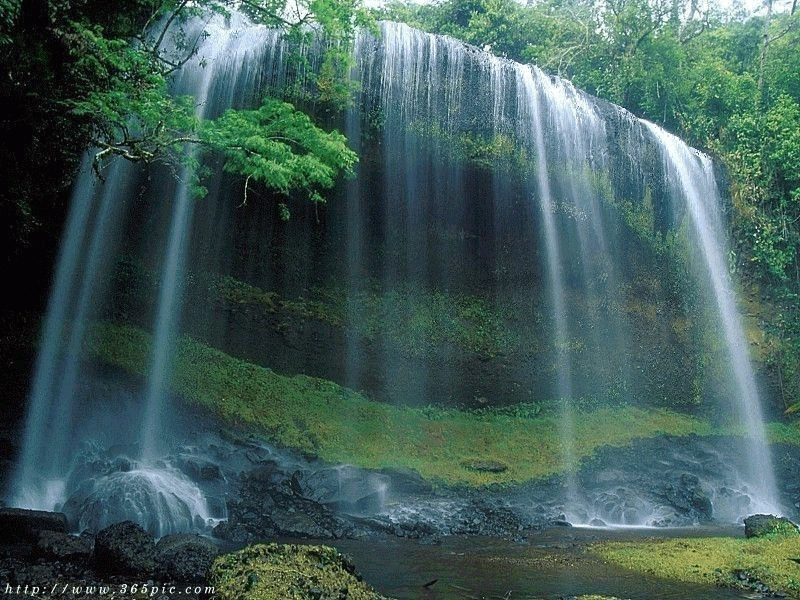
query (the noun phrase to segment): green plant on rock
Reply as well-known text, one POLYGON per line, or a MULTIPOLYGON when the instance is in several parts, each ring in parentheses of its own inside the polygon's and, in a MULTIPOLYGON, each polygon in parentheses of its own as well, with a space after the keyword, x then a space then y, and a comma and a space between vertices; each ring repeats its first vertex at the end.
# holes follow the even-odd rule
MULTIPOLYGON (((560 472, 564 467, 560 460, 557 417, 534 403, 478 412, 433 407, 411 409, 380 403, 330 381, 299 375, 289 376, 237 359, 185 336, 177 341, 170 386, 175 395, 217 417, 225 426, 262 436, 272 443, 333 463, 350 463, 369 468, 411 468, 432 481, 478 485, 524 481, 560 472), (462 466, 465 460, 478 458, 507 466, 503 471, 472 471, 462 466)), ((666 410, 646 411, 627 406, 579 412, 576 416, 576 458, 591 456, 600 445, 625 445, 633 439, 663 433, 679 435, 710 433, 707 423, 666 410)), ((140 377, 145 377, 150 364, 151 336, 139 328, 99 322, 90 329, 84 345, 84 354, 140 377)))

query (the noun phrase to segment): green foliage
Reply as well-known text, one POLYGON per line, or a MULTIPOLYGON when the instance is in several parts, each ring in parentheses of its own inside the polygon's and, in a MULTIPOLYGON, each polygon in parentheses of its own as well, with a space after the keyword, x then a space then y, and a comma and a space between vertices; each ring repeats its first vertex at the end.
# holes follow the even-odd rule
POLYGON ((16 21, 20 6, 20 0, 0 0, 0 49, 12 43, 12 30, 16 21))
MULTIPOLYGON (((305 41, 319 35, 323 45, 321 74, 312 97, 328 103, 338 94, 340 103, 352 91, 348 84, 349 44, 356 27, 367 22, 359 0, 317 0, 292 2, 290 11, 286 1, 176 0, 154 3, 144 0, 113 0, 112 5, 98 5, 92 0, 68 5, 47 0, 31 0, 23 20, 18 2, 8 0, 0 5, 0 45, 14 44, 24 47, 30 39, 41 39, 36 48, 21 50, 30 60, 25 73, 13 74, 9 78, 59 77, 64 85, 45 87, 31 95, 52 114, 64 115, 97 150, 95 168, 99 175, 110 158, 117 156, 136 162, 166 162, 178 167, 174 173, 186 173, 191 187, 199 197, 205 194, 198 168, 205 152, 222 153, 226 170, 285 194, 296 191, 315 202, 325 201, 319 190, 331 187, 340 171, 349 171, 357 159, 340 133, 323 131, 292 106, 270 98, 260 98, 260 105, 250 110, 230 111, 217 119, 204 121, 194 98, 177 98, 167 93, 174 73, 195 56, 205 33, 189 34, 186 23, 197 15, 215 13, 225 15, 240 4, 257 20, 281 29, 287 37, 305 41)), ((289 216, 286 204, 278 208, 283 219, 289 216)))
MULTIPOLYGON (((174 98, 167 93, 167 86, 173 63, 159 62, 157 48, 103 37, 101 30, 73 23, 72 35, 80 39, 75 48, 75 73, 88 91, 85 97, 73 102, 73 115, 89 121, 95 133, 93 142, 99 147, 98 160, 117 155, 135 161, 166 160, 191 167, 196 165, 197 153, 186 150, 192 145, 221 153, 225 159, 224 168, 228 171, 256 181, 285 194, 298 189, 317 201, 321 201, 317 188, 331 188, 340 170, 349 171, 358 157, 347 146, 345 138, 337 132, 326 132, 315 126, 309 117, 289 104, 272 98, 265 98, 259 108, 250 110, 229 110, 217 119, 203 120, 196 116, 193 98, 174 98)), ((288 208, 281 211, 283 217, 288 218, 288 208)))
POLYGON ((204 122, 199 137, 202 142, 222 152, 226 159, 224 167, 227 171, 264 182, 268 187, 285 193, 298 188, 309 190, 319 187, 331 188, 340 169, 350 170, 358 156, 348 148, 344 136, 336 132, 325 132, 315 126, 306 114, 296 111, 292 105, 268 97, 257 110, 228 110, 216 120, 204 122))
POLYGON ((408 125, 408 132, 418 137, 421 143, 428 144, 458 161, 464 162, 476 168, 491 170, 499 170, 517 178, 534 167, 526 150, 510 134, 496 133, 490 136, 468 131, 454 131, 441 123, 425 121, 415 121, 408 125))

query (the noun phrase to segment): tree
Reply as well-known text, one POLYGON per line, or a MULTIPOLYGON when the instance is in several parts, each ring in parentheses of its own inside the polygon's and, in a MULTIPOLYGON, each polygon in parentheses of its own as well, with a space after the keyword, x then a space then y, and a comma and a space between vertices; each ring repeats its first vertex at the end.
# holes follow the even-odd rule
POLYGON ((226 14, 239 7, 255 19, 282 30, 284 35, 297 41, 316 35, 323 40, 324 53, 322 74, 306 85, 318 100, 331 103, 343 102, 351 89, 345 85, 349 53, 344 51, 357 26, 366 22, 358 0, 194 0, 86 0, 77 4, 55 0, 23 0, 19 6, 10 0, 1 6, 0 17, 13 21, 13 27, 3 29, 0 43, 32 47, 33 51, 24 53, 23 68, 6 64, 19 97, 33 102, 42 114, 30 120, 57 118, 63 130, 74 130, 75 137, 96 147, 95 167, 99 175, 106 160, 116 155, 135 162, 167 161, 177 163, 193 162, 198 154, 186 152, 187 145, 224 155, 229 170, 282 192, 298 190, 317 201, 321 200, 320 190, 333 186, 337 172, 350 170, 357 158, 340 133, 324 131, 291 105, 268 98, 252 110, 226 114, 216 120, 198 120, 191 99, 174 97, 168 91, 171 78, 196 52, 204 32, 189 32, 186 25, 194 15, 211 12, 226 14))
MULTIPOLYGON (((195 156, 185 151, 187 144, 224 154, 226 169, 285 193, 299 189, 317 201, 322 200, 318 190, 333 186, 336 172, 349 170, 357 159, 340 133, 321 130, 305 115, 286 103, 267 97, 256 109, 227 112, 218 119, 201 121, 195 117, 192 99, 171 97, 167 92, 169 78, 195 55, 202 32, 187 33, 182 23, 198 11, 228 12, 228 4, 209 0, 199 5, 188 0, 164 4, 148 18, 133 45, 127 39, 106 39, 101 28, 72 23, 70 32, 81 48, 72 69, 86 91, 82 96, 71 100, 73 115, 87 121, 97 152, 94 165, 99 174, 104 159, 117 155, 135 162, 171 161, 180 162, 195 156), (178 40, 174 48, 167 50, 164 43, 168 37, 178 40)), ((322 35, 327 43, 322 73, 328 81, 314 80, 325 101, 335 100, 331 80, 344 79, 344 60, 340 49, 352 34, 357 23, 356 5, 353 0, 314 0, 306 5, 297 1, 290 12, 285 5, 253 0, 242 3, 251 15, 283 29, 286 36, 322 35)))

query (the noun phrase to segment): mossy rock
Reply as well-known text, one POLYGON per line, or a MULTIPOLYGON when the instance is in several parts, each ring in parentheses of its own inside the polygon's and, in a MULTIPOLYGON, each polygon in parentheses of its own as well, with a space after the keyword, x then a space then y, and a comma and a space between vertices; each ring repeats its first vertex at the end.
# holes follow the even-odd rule
POLYGON ((786 535, 765 535, 761 537, 718 537, 652 538, 628 541, 610 541, 589 545, 589 552, 600 556, 604 561, 648 576, 700 585, 739 589, 749 593, 755 593, 800 599, 800 581, 798 577, 798 558, 800 554, 800 535, 786 535))
POLYGON ((256 545, 219 557, 211 569, 211 581, 220 600, 298 600, 302 599, 325 600, 389 600, 373 590, 361 580, 350 560, 331 547, 273 543, 266 545, 256 545))
POLYGON ((800 534, 796 525, 784 517, 778 517, 774 515, 761 514, 757 514, 748 517, 744 520, 745 530, 745 536, 748 538, 769 536, 770 535, 788 535, 795 536, 800 534))

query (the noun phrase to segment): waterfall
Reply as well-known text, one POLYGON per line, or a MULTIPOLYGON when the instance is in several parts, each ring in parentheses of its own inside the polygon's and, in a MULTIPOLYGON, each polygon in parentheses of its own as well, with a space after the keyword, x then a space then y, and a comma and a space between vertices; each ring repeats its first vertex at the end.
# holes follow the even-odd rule
MULTIPOLYGON (((354 389, 369 389, 377 399, 417 407, 435 403, 468 407, 547 400, 561 413, 561 470, 566 471, 563 504, 572 521, 588 520, 576 471, 577 420, 582 406, 668 402, 670 394, 688 394, 703 373, 661 352, 676 335, 657 302, 669 293, 651 270, 666 239, 683 240, 690 263, 699 265, 692 280, 720 327, 740 405, 735 411, 747 436, 742 477, 755 507, 776 510, 778 504, 762 422, 759 396, 735 299, 735 286, 726 270, 721 201, 709 159, 664 131, 533 67, 495 57, 462 43, 393 23, 381 23, 379 37, 362 30, 354 40, 352 76, 359 88, 342 119, 350 144, 362 156, 357 177, 334 191, 319 228, 301 206, 288 224, 278 223, 268 208, 241 203, 242 185, 210 159, 209 195, 199 202, 192 195, 190 170, 138 169, 115 161, 102 183, 93 176, 88 158, 76 185, 55 276, 32 390, 24 443, 14 489, 15 505, 51 509, 67 504, 86 507, 76 520, 95 524, 105 500, 121 490, 126 499, 114 505, 115 517, 135 518, 160 534, 201 525, 210 519, 197 487, 170 466, 169 388, 176 338, 185 331, 273 368, 292 372, 313 369, 354 389), (92 370, 80 350, 94 319, 117 317, 104 300, 121 292, 110 288, 114 263, 129 260, 153 274, 153 290, 138 314, 121 316, 153 332, 147 380, 136 400, 136 426, 118 415, 122 439, 102 432, 102 443, 135 445, 127 472, 111 466, 94 478, 90 491, 77 477, 87 465, 106 460, 86 450, 87 439, 98 434, 99 427, 76 422, 91 413, 78 406, 80 381, 92 370), (335 280, 344 297, 342 347, 329 351, 330 365, 305 355, 304 364, 263 350, 260 331, 241 332, 210 307, 194 301, 189 280, 210 273, 291 296, 335 280), (488 359, 503 362, 511 344, 521 359, 496 371, 483 366, 474 348, 428 339, 442 330, 464 328, 469 315, 486 307, 514 324, 514 334, 492 341, 488 359), (391 323, 391 332, 372 337, 366 315, 373 288, 381 288, 381 312, 391 323), (440 322, 430 305, 451 308, 451 323, 440 322), (479 305, 461 306, 465 298, 479 298, 479 305), (165 510, 153 521, 148 506, 165 510), (640 299, 640 287, 653 297, 640 299)), ((279 34, 235 16, 195 24, 210 33, 176 79, 174 92, 195 97, 198 117, 212 119, 228 107, 250 107, 264 95, 293 89, 299 63, 315 69, 319 56, 313 44, 295 50, 308 60, 290 64, 288 47, 279 34)), ((313 333, 280 330, 294 347, 320 348, 326 343, 313 333)))
POLYGON ((660 141, 664 159, 666 175, 677 196, 683 196, 687 206, 717 309, 717 317, 722 326, 726 350, 729 355, 731 372, 736 382, 736 400, 731 408, 737 416, 746 435, 746 454, 748 461, 745 479, 753 488, 757 509, 763 512, 780 512, 769 449, 767 445, 760 400, 750 359, 741 318, 736 306, 734 289, 724 258, 727 254, 720 211, 721 202, 710 159, 688 147, 676 137, 650 123, 645 124, 660 141))

